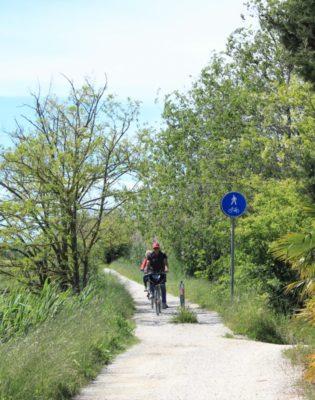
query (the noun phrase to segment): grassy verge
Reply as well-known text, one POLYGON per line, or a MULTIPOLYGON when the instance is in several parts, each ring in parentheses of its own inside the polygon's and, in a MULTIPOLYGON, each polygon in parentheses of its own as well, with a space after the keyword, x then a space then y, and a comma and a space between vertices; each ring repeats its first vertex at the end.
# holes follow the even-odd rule
POLYGON ((102 366, 110 361, 116 354, 135 341, 133 334, 133 326, 129 320, 133 312, 133 302, 126 290, 112 276, 101 276, 94 285, 88 299, 77 306, 65 307, 53 318, 48 319, 36 328, 32 329, 27 335, 19 336, 4 343, 0 344, 0 400, 43 400, 68 399, 78 392, 81 387, 98 374, 102 366))

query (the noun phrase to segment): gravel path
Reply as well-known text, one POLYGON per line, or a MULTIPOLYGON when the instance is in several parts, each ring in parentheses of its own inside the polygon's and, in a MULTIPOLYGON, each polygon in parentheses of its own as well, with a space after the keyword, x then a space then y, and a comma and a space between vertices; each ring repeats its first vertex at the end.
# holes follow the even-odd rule
POLYGON ((232 339, 224 337, 230 330, 225 327, 216 313, 200 309, 197 305, 190 304, 198 316, 199 324, 170 324, 170 317, 176 312, 179 302, 178 298, 168 295, 168 303, 170 307, 157 317, 151 308, 143 290, 143 286, 119 276, 133 296, 136 306, 135 320, 137 325, 136 334, 141 342, 116 358, 113 363, 106 367, 94 382, 83 390, 76 400, 212 400, 294 400, 303 398, 298 393, 295 382, 300 376, 300 371, 292 368, 290 364, 281 354, 282 350, 288 346, 270 344, 241 339, 232 339))

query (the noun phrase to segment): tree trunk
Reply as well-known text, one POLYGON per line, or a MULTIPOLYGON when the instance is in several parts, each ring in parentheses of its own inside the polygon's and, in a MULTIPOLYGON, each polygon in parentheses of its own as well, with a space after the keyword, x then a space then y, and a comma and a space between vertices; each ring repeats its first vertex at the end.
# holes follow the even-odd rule
POLYGON ((89 259, 88 255, 85 255, 83 261, 83 275, 82 284, 82 288, 85 288, 87 284, 88 280, 89 264, 89 259))
POLYGON ((80 282, 79 261, 78 251, 77 230, 77 210, 75 206, 71 214, 70 230, 71 238, 72 264, 73 262, 73 288, 76 293, 80 293, 80 282))

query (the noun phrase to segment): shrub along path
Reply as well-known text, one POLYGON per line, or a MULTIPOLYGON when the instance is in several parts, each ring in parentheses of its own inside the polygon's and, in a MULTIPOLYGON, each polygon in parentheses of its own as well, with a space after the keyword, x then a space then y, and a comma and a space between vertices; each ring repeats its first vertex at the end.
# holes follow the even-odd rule
POLYGON ((83 390, 76 400, 137 400, 145 398, 152 400, 210 400, 214 399, 223 400, 239 399, 246 400, 293 400, 302 398, 298 393, 296 382, 300 375, 300 371, 293 368, 287 360, 283 358, 282 351, 289 346, 271 344, 246 340, 242 338, 231 338, 231 331, 224 326, 216 313, 203 310, 196 305, 188 305, 197 313, 199 324, 173 324, 169 322, 178 309, 179 301, 176 297, 168 295, 169 309, 163 311, 163 315, 156 316, 145 296, 142 285, 120 276, 134 298, 136 307, 135 320, 137 325, 136 334, 140 342, 116 358, 112 364, 106 367, 94 382, 83 390))

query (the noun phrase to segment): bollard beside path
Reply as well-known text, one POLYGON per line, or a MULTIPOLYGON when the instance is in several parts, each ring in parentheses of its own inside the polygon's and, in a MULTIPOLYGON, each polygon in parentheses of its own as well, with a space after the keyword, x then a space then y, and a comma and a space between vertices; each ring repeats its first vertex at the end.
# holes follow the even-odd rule
POLYGON ((181 281, 179 285, 179 291, 180 305, 181 307, 185 307, 185 287, 183 281, 181 281))

